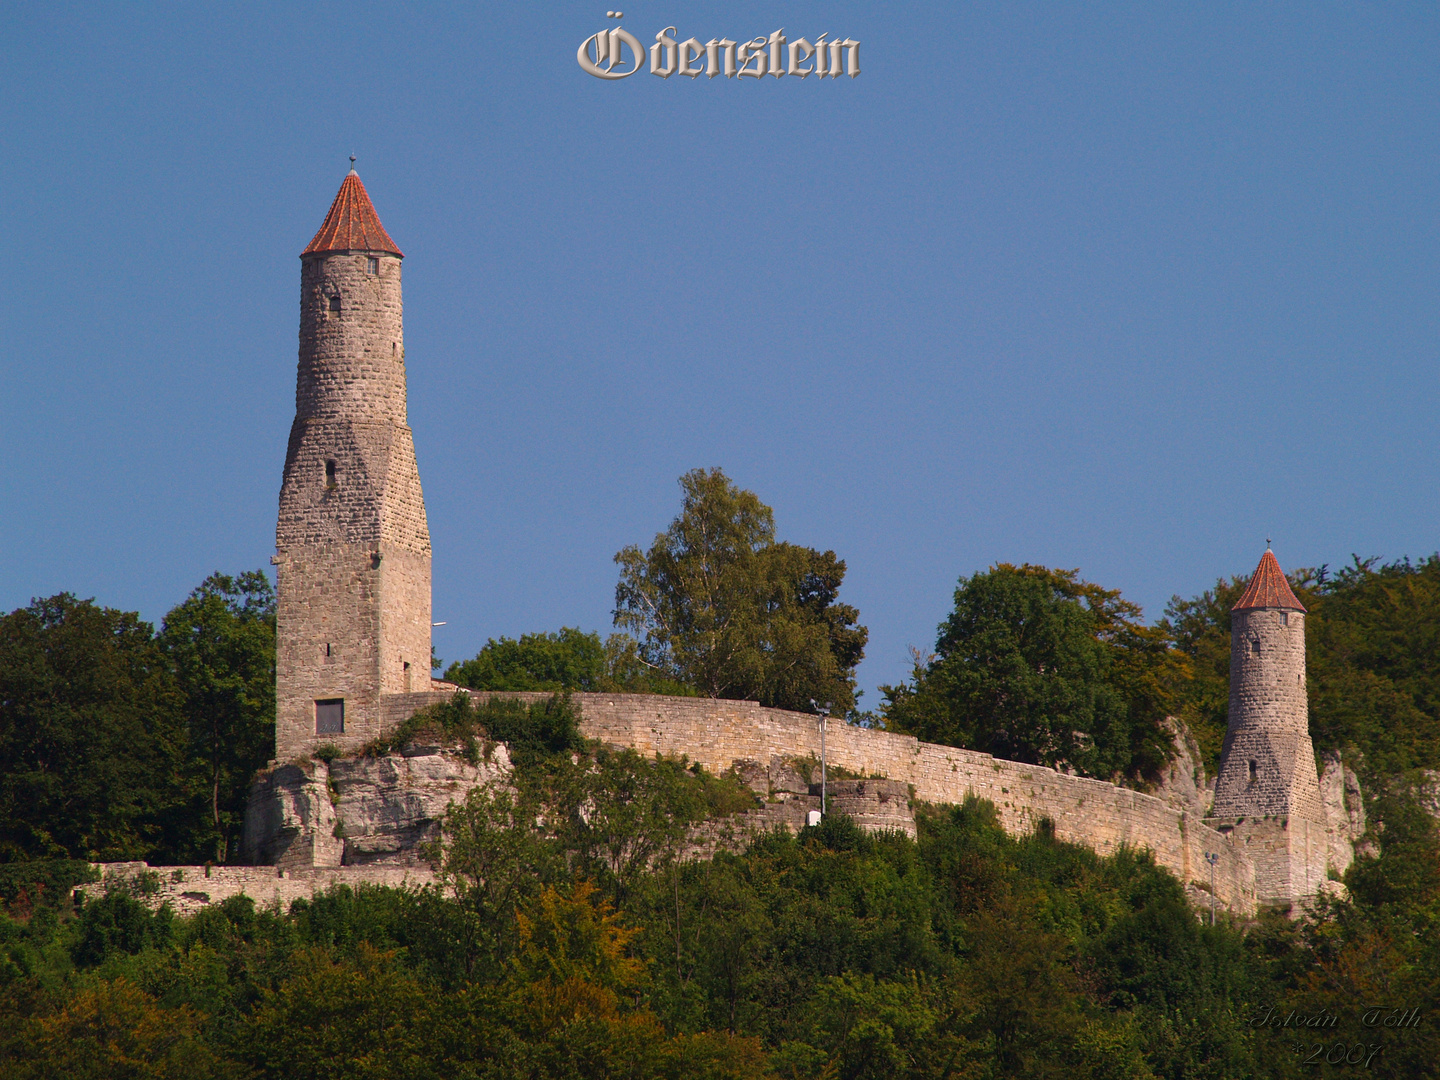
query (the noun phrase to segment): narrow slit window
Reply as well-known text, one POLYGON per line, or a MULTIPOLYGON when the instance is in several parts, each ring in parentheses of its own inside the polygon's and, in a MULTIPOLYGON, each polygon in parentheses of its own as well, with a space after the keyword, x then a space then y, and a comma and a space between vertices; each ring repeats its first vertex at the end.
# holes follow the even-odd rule
POLYGON ((331 458, 325 461, 325 482, 327 488, 334 488, 337 484, 337 462, 331 458))
POLYGON ((1256 782, 1258 778, 1258 771, 1257 762, 1253 759, 1248 762, 1249 768, 1249 780, 1252 784, 1256 782))
POLYGON ((1282 611, 1279 615, 1279 621, 1281 626, 1288 626, 1288 612, 1282 611))
POLYGON ((367 257, 367 273, 371 275, 378 275, 379 267, 378 257, 367 257))
POLYGON ((341 313, 341 297, 337 294, 330 296, 328 303, 329 311, 333 313, 341 313))
POLYGON ((1254 639, 1251 643, 1251 651, 1254 656, 1259 656, 1261 651, 1259 639, 1254 639))
POLYGON ((344 734, 344 699, 323 699, 315 701, 315 714, 316 734, 344 734))

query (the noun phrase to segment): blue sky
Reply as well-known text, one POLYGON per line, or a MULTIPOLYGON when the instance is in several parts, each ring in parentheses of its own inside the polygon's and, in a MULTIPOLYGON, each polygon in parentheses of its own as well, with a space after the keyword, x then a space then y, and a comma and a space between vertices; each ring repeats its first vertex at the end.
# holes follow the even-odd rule
POLYGON ((854 80, 594 79, 576 65, 577 44, 610 22, 592 5, 8 5, 0 10, 0 226, 0 607, 67 589, 157 620, 209 572, 267 565, 294 389, 300 251, 320 224, 352 154, 385 225, 404 252, 409 407, 433 536, 436 648, 447 661, 473 654, 487 637, 574 626, 608 631, 618 548, 648 541, 677 513, 681 472, 717 464, 774 508, 780 538, 835 551, 849 563, 845 591, 872 632, 860 682, 868 690, 906 675, 909 645, 931 645, 957 579, 1001 560, 1073 567, 1160 615, 1167 600, 1252 568, 1270 535, 1285 567, 1434 552, 1440 471, 1437 407, 1440 17, 1432 5, 649 3, 626 5, 623 25, 646 43, 671 24, 686 38, 837 34, 860 40, 863 74, 854 80))

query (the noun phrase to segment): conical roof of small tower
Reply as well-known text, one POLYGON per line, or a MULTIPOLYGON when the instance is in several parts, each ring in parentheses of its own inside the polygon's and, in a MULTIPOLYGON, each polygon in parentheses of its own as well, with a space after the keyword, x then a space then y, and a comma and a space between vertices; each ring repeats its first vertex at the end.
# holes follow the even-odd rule
POLYGON ((343 181, 323 224, 302 255, 341 251, 359 251, 382 252, 404 257, 384 228, 358 175, 353 168, 343 181))
POLYGON ((1276 608, 1294 610, 1304 613, 1307 609, 1299 602, 1288 582, 1273 552, 1267 548, 1245 591, 1232 610, 1276 608))

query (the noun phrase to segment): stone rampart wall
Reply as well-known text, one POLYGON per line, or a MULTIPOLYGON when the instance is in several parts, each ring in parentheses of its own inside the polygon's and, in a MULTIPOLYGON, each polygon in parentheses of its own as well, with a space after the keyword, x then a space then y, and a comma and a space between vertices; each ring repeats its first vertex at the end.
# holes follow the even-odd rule
MULTIPOLYGON (((987 754, 921 742, 913 737, 831 722, 826 732, 827 761, 862 776, 886 777, 909 784, 919 801, 958 804, 971 795, 993 802, 1003 827, 1014 835, 1033 831, 1043 817, 1052 821, 1056 837, 1109 855, 1123 846, 1152 851, 1158 864, 1173 872, 1187 887, 1210 888, 1209 851, 1219 856, 1213 872, 1218 902, 1238 912, 1251 912, 1255 902, 1254 870, 1249 859, 1195 814, 1177 809, 1161 799, 1106 782, 1067 775, 1048 768, 994 758, 987 754)), ((719 774, 741 761, 767 762, 775 757, 820 758, 820 734, 816 716, 767 708, 753 702, 646 695, 580 694, 572 695, 582 714, 582 730, 587 737, 653 754, 684 756, 719 774)), ((388 728, 423 706, 448 697, 439 693, 388 696, 382 703, 382 724, 388 728)), ((533 702, 546 694, 505 694, 533 702)))
POLYGON ((336 885, 361 886, 419 887, 433 883, 436 878, 426 866, 361 866, 291 871, 271 866, 258 867, 152 866, 142 862, 94 864, 101 877, 97 883, 81 888, 99 894, 111 889, 127 889, 156 907, 168 902, 177 914, 187 916, 242 893, 263 907, 275 904, 283 911, 296 899, 307 899, 336 885))

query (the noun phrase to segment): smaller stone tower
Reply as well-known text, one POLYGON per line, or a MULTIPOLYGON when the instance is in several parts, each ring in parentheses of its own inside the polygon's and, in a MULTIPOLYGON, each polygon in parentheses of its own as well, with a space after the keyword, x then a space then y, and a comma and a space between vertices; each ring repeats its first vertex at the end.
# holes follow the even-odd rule
POLYGON ((295 415, 287 451, 277 525, 277 760, 289 762, 328 742, 348 751, 381 734, 383 698, 431 688, 431 545, 406 405, 406 375, 402 324, 401 253, 382 225, 354 169, 345 178, 320 230, 302 253, 299 349, 295 415))
POLYGON ((1261 901, 1276 904, 1294 903, 1317 894, 1326 879, 1328 845, 1323 805, 1308 724, 1304 623, 1307 611, 1294 594, 1272 552, 1267 548, 1248 586, 1232 610, 1229 714, 1211 821, 1249 855, 1255 865, 1257 896, 1261 901))

